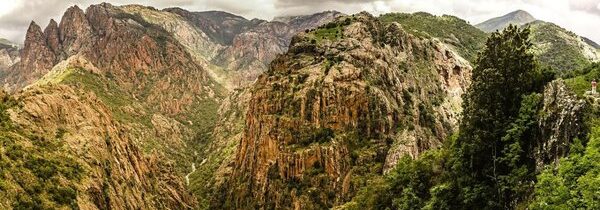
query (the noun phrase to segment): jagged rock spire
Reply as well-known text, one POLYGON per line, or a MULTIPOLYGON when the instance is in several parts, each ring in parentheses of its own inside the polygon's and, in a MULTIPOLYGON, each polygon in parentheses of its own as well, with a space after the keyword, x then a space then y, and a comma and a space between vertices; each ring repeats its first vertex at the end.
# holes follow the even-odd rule
POLYGON ((45 28, 44 33, 45 40, 48 47, 56 54, 59 50, 60 41, 59 38, 59 30, 57 22, 53 19, 51 19, 47 27, 45 28))

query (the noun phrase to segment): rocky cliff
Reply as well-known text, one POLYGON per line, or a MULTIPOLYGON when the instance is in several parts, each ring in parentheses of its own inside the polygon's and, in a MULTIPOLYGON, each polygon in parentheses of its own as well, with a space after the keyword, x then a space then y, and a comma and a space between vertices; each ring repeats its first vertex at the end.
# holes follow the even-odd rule
POLYGON ((2 100, 3 106, 9 105, 1 111, 8 114, 10 121, 10 130, 1 130, 3 144, 0 155, 3 164, 2 183, 2 201, 0 205, 3 209, 36 208, 58 208, 105 209, 193 209, 196 204, 195 200, 185 189, 181 178, 173 169, 172 165, 167 165, 158 154, 144 154, 135 143, 133 136, 123 125, 116 121, 109 108, 93 93, 74 89, 65 85, 49 85, 42 88, 34 87, 10 97, 11 103, 2 100))
MULTIPOLYGON (((164 124, 163 116, 183 122, 195 132, 205 132, 214 126, 214 116, 199 114, 199 107, 204 107, 203 111, 215 109, 224 91, 194 59, 183 45, 169 33, 159 26, 145 21, 141 16, 125 12, 122 8, 105 3, 98 5, 92 5, 84 12, 76 6, 67 9, 59 25, 52 20, 43 32, 35 23, 31 24, 20 62, 12 66, 7 77, 8 85, 16 90, 30 84, 46 75, 41 83, 64 83, 88 90, 100 95, 102 99, 120 119, 133 123, 132 127, 147 127, 154 130, 156 124, 164 124)), ((184 138, 192 138, 185 134, 184 138)))
POLYGON ((584 115, 587 105, 584 100, 578 98, 568 87, 563 80, 559 79, 548 84, 544 91, 543 99, 543 104, 538 122, 539 130, 541 131, 540 136, 541 141, 538 142, 533 156, 535 157, 537 169, 541 170, 545 165, 556 164, 560 158, 568 156, 569 152, 569 148, 574 138, 582 137, 585 130, 584 115))
MULTIPOLYGON (((305 23, 296 21, 293 26, 287 23, 256 20, 247 20, 222 12, 197 13, 204 18, 199 26, 182 12, 172 9, 162 10, 136 5, 118 7, 105 3, 91 6, 84 11, 76 6, 68 8, 59 24, 52 19, 44 30, 34 22, 30 24, 24 48, 20 53, 21 59, 0 76, 8 89, 19 94, 57 94, 61 91, 68 91, 70 97, 88 98, 92 94, 93 100, 75 104, 65 104, 66 108, 37 113, 34 117, 56 121, 45 121, 43 125, 53 123, 64 133, 63 127, 74 126, 61 118, 78 114, 70 110, 80 106, 102 106, 106 120, 114 124, 121 138, 115 138, 113 144, 125 145, 125 149, 114 156, 131 154, 137 157, 116 160, 118 164, 135 164, 147 160, 148 169, 132 171, 144 181, 122 185, 120 180, 129 180, 132 176, 110 171, 100 176, 102 180, 117 180, 120 184, 112 186, 117 193, 112 197, 98 197, 102 200, 113 199, 110 204, 89 204, 78 202, 77 206, 83 207, 95 205, 100 208, 111 207, 169 208, 177 209, 194 205, 178 181, 188 173, 190 189, 201 196, 200 202, 208 199, 213 179, 222 183, 213 173, 228 173, 228 164, 232 159, 241 132, 247 103, 237 103, 239 99, 248 98, 247 90, 224 99, 225 91, 220 84, 227 85, 227 80, 219 80, 219 72, 226 67, 215 65, 217 56, 225 57, 226 51, 231 52, 236 38, 245 41, 237 41, 237 50, 242 51, 250 48, 259 50, 236 55, 253 62, 260 55, 260 63, 266 63, 273 59, 275 54, 285 50, 293 34, 308 27, 331 20, 329 15, 308 16, 305 23), (154 201, 140 200, 136 192, 151 191, 146 188, 159 186, 154 178, 158 166, 175 181, 160 186, 173 193, 174 199, 161 191, 153 191, 154 201), (226 19, 244 22, 244 27, 228 24, 226 19), (190 166, 201 169, 203 173, 189 173, 190 166), (251 46, 243 46, 246 41, 261 45, 258 49, 251 46), (278 32, 269 31, 283 25, 285 30, 278 32), (183 206, 170 206, 178 201, 183 206)), ((99 148, 85 156, 94 159, 103 160, 114 154, 107 152, 113 147, 99 148)), ((105 124, 91 124, 84 131, 94 133, 105 133, 105 124)), ((79 154, 92 149, 76 146, 68 150, 79 154)), ((76 192, 90 187, 79 181, 72 181, 77 187, 76 192)), ((44 109, 47 98, 43 97, 36 102, 39 109, 44 109)), ((49 135, 56 130, 51 128, 34 131, 49 135)), ((265 64, 259 68, 247 67, 258 74, 266 69, 265 64)), ((111 186, 104 184, 98 188, 103 192, 111 186)), ((35 127, 33 122, 28 122, 22 126, 35 127)), ((79 139, 93 134, 81 133, 79 139)), ((90 111, 80 115, 95 115, 90 111)), ((68 132, 79 132, 77 127, 68 132)), ((56 142, 65 143, 62 138, 56 142)), ((14 116, 26 115, 21 113, 14 116)))
POLYGON ((143 96, 150 101, 164 103, 156 105, 163 111, 175 114, 183 110, 185 106, 191 104, 191 96, 185 96, 179 89, 184 88, 188 91, 197 93, 214 91, 212 87, 202 87, 190 81, 198 81, 208 84, 209 80, 205 71, 195 63, 184 47, 167 32, 158 26, 148 23, 138 16, 127 13, 118 7, 107 4, 91 5, 85 13, 76 6, 68 9, 65 13, 59 25, 52 20, 43 32, 39 26, 32 22, 27 34, 24 48, 21 54, 22 60, 10 69, 7 79, 7 84, 15 90, 30 84, 40 78, 60 62, 76 55, 81 56, 103 71, 105 75, 112 78, 130 92, 139 96, 143 96), (175 90, 173 95, 155 95, 162 89, 175 90), (177 85, 185 85, 180 88, 173 88, 177 85), (152 78, 152 84, 149 83, 148 78, 152 78))
POLYGON ((404 31, 398 23, 384 24, 366 12, 354 16, 342 17, 329 24, 294 37, 287 53, 278 57, 271 63, 269 71, 261 75, 251 90, 251 96, 246 119, 246 127, 236 154, 233 173, 226 184, 224 195, 227 202, 218 204, 228 208, 330 208, 350 199, 358 189, 368 183, 369 177, 380 176, 401 156, 408 155, 415 157, 425 150, 439 146, 444 139, 455 130, 460 111, 461 95, 467 86, 471 69, 466 61, 439 41, 418 38, 404 31))

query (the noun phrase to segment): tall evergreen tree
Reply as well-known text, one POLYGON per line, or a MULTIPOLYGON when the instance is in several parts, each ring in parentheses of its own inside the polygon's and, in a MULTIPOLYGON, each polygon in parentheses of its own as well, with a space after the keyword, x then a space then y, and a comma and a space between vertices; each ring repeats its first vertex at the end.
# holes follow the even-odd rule
POLYGON ((511 159, 525 159, 522 153, 527 143, 514 138, 510 136, 502 139, 507 135, 507 131, 518 129, 513 122, 518 118, 523 97, 537 91, 541 90, 544 78, 535 61, 534 56, 530 49, 532 45, 529 39, 529 28, 520 29, 515 26, 510 26, 502 32, 493 32, 486 42, 486 49, 479 55, 472 77, 472 83, 464 98, 463 110, 463 119, 460 125, 460 135, 451 148, 451 170, 455 179, 454 184, 463 207, 469 209, 489 209, 506 208, 511 205, 514 196, 502 185, 514 175, 521 167, 522 161, 507 161, 511 159))

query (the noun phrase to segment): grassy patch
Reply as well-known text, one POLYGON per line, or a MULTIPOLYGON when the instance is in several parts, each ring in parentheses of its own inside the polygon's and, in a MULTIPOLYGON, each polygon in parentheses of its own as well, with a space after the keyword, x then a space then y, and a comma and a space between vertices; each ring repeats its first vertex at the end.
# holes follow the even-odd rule
POLYGON ((77 68, 69 70, 70 73, 62 78, 62 83, 78 86, 90 91, 94 92, 97 97, 109 107, 116 119, 122 122, 138 122, 146 126, 152 126, 151 121, 151 113, 141 117, 130 116, 132 115, 128 113, 126 113, 121 109, 124 107, 136 103, 135 99, 132 98, 129 93, 124 92, 114 81, 106 79, 99 75, 94 74, 84 69, 79 69, 77 68))
POLYGON ((334 21, 319 27, 316 29, 307 31, 314 39, 313 43, 319 43, 325 40, 335 41, 339 39, 344 38, 343 34, 343 30, 345 26, 349 25, 353 22, 352 21, 348 16, 346 19, 342 20, 334 21))

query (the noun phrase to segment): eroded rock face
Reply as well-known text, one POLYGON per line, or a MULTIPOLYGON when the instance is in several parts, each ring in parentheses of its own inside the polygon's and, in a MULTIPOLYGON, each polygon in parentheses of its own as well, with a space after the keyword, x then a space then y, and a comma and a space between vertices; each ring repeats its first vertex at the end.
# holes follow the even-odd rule
POLYGON ((39 26, 35 22, 31 22, 28 30, 26 36, 24 48, 20 53, 21 60, 8 69, 3 76, 4 81, 4 86, 11 90, 15 90, 33 82, 44 75, 49 70, 53 67, 56 57, 50 48, 46 44, 46 39, 39 26))
POLYGON ((245 130, 237 151, 233 174, 224 189, 227 193, 225 208, 330 208, 350 199, 356 190, 365 185, 370 175, 377 176, 383 174, 385 168, 393 166, 398 157, 405 155, 418 156, 422 151, 439 146, 444 139, 455 130, 461 101, 460 97, 468 85, 471 69, 465 61, 438 41, 417 38, 405 32, 397 23, 385 25, 365 12, 352 17, 341 17, 331 27, 339 29, 335 37, 317 37, 324 31, 332 28, 321 28, 307 34, 303 33, 293 38, 289 51, 272 62, 269 71, 260 76, 252 88, 245 130))
POLYGON ((575 93, 569 90, 563 80, 559 79, 548 84, 545 88, 543 98, 544 96, 543 106, 538 124, 541 132, 541 141, 536 146, 534 153, 534 157, 536 161, 537 168, 541 170, 546 165, 558 162, 559 158, 564 157, 568 154, 570 145, 573 139, 582 135, 584 127, 583 120, 583 115, 586 104, 584 100, 578 99, 575 93))
POLYGON ((201 66, 196 63, 193 58, 179 42, 170 34, 159 26, 149 23, 139 16, 127 13, 120 8, 105 3, 90 6, 85 13, 79 8, 75 6, 68 9, 65 13, 59 26, 52 20, 43 34, 38 24, 32 23, 28 31, 24 49, 21 55, 22 59, 9 70, 5 82, 13 91, 29 85, 51 70, 54 65, 75 55, 81 56, 100 69, 105 76, 115 80, 119 85, 132 94, 157 107, 158 111, 172 116, 188 110, 195 100, 195 95, 213 95, 217 89, 201 66))
POLYGON ((177 176, 170 165, 166 165, 156 154, 144 155, 134 143, 131 137, 121 125, 113 119, 111 112, 95 95, 84 92, 79 92, 68 86, 62 85, 51 85, 43 88, 33 87, 14 96, 20 105, 7 111, 15 126, 23 131, 45 136, 54 136, 59 133, 70 154, 83 166, 84 174, 80 182, 73 183, 77 189, 77 206, 82 209, 192 209, 196 204, 195 199, 185 191, 181 177, 177 176))

